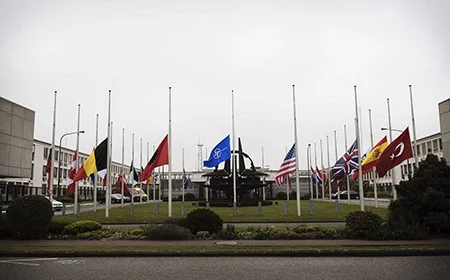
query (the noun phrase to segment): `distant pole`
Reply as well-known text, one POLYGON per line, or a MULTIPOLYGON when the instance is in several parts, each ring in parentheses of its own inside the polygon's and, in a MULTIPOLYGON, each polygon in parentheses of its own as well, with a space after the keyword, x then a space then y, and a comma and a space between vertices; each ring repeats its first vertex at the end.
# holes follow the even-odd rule
MULTIPOLYGON (((317 148, 316 143, 314 143, 315 157, 315 166, 317 166, 317 148)), ((318 185, 316 181, 315 185, 316 191, 316 197, 318 200, 318 185)), ((322 185, 322 200, 324 200, 324 188, 322 185)))
MULTIPOLYGON (((185 193, 184 189, 185 183, 185 174, 184 157, 184 148, 182 148, 182 167, 183 171, 182 180, 182 208, 184 208, 185 196, 184 198, 185 193)), ((184 214, 183 212, 182 215, 184 214)))
MULTIPOLYGON (((349 205, 351 203, 350 198, 350 181, 348 176, 346 176, 347 190, 347 199, 349 205)), ((349 150, 348 149, 347 140, 347 136, 346 125, 344 125, 345 144, 345 151, 349 150)), ((337 160, 337 153, 336 155, 336 162, 337 160)))
POLYGON ((309 185, 311 197, 311 201, 314 197, 313 187, 312 184, 311 167, 311 144, 308 144, 307 153, 307 160, 309 181, 309 185))
MULTIPOLYGON (((395 169, 394 167, 391 171, 392 177, 391 175, 392 183, 392 188, 393 196, 393 200, 397 200, 397 194, 395 186, 396 178, 395 173, 395 169)), ((390 142, 391 144, 393 139, 392 134, 391 118, 390 111, 390 105, 389 98, 387 98, 388 117, 389 129, 389 134, 390 142)))
POLYGON ((359 124, 358 115, 358 107, 357 96, 356 85, 354 86, 355 102, 355 112, 356 116, 355 120, 356 132, 356 139, 358 147, 358 162, 359 176, 358 181, 359 185, 360 203, 360 207, 361 211, 364 211, 364 197, 362 179, 361 155, 360 138, 359 124))
POLYGON ((172 122, 171 117, 171 87, 169 87, 169 128, 168 149, 168 160, 169 158, 168 174, 168 216, 172 218, 172 141, 171 122, 172 122))
MULTIPOLYGON (((321 168, 323 172, 324 170, 326 174, 326 172, 324 167, 323 160, 323 142, 321 138, 320 140, 320 152, 321 164, 321 168)), ((321 188, 323 189, 322 196, 323 200, 324 199, 325 189, 324 191, 325 185, 322 181, 322 183, 321 188)), ((316 184, 318 187, 319 183, 317 179, 317 176, 316 179, 316 184)), ((315 167, 317 168, 317 162, 315 167)))
MULTIPOLYGON (((148 180, 148 178, 146 183, 147 185, 147 201, 145 202, 149 203, 150 201, 149 188, 150 188, 149 184, 150 185, 148 180)), ((146 161, 148 164, 149 160, 149 143, 147 140, 147 154, 146 161)), ((152 181, 154 180, 153 175, 152 173, 151 175, 152 181)), ((153 174, 153 171, 152 172, 153 174)))
MULTIPOLYGON (((336 130, 334 130, 334 136, 335 150, 335 154, 336 162, 338 157, 337 148, 337 141, 336 130)), ((339 187, 338 200, 340 203, 340 189, 339 187)), ((331 179, 330 181, 330 184, 329 185, 331 190, 331 179)))
MULTIPOLYGON (((413 133, 413 139, 414 145, 413 143, 414 159, 414 168, 413 172, 415 172, 417 170, 419 162, 418 164, 417 148, 416 145, 417 145, 416 134, 415 118, 414 113, 414 108, 412 92, 412 85, 409 85, 410 94, 411 112, 412 121, 413 133)), ((409 164, 408 166, 408 172, 409 170, 409 164)))
MULTIPOLYGON (((79 163, 78 165, 79 159, 79 141, 80 121, 80 104, 78 104, 77 123, 77 135, 76 158, 76 170, 75 174, 77 174, 79 163)), ((74 201, 74 210, 75 215, 79 216, 80 209, 79 208, 80 206, 78 202, 79 190, 78 186, 79 186, 78 180, 77 182, 75 182, 74 201)))
POLYGON ((134 133, 132 133, 132 156, 131 167, 132 167, 130 171, 130 176, 129 180, 131 184, 131 190, 132 188, 131 195, 131 202, 130 206, 133 212, 134 208, 134 192, 135 194, 134 187, 134 170, 135 166, 134 161, 134 142, 135 144, 134 137, 134 133))
MULTIPOLYGON (((375 206, 377 209, 378 205, 377 188, 376 168, 375 165, 372 169, 372 173, 374 188, 374 194, 375 206)), ((370 131, 371 149, 373 149, 373 131, 372 124, 371 109, 369 109, 369 117, 370 131)))
MULTIPOLYGON (((264 147, 262 147, 262 172, 264 169, 264 147)), ((266 188, 267 187, 263 186, 263 194, 262 192, 263 201, 267 200, 266 199, 266 196, 265 191, 266 193, 266 188)), ((264 181, 265 183, 265 180, 264 181)))
POLYGON ((110 147, 111 139, 111 90, 109 90, 108 107, 108 116, 107 125, 108 123, 107 132, 108 137, 107 144, 107 172, 105 176, 107 176, 106 179, 106 184, 105 205, 105 217, 108 218, 109 216, 109 206, 111 201, 110 199, 110 195, 108 192, 108 184, 110 184, 110 180, 109 182, 110 177, 111 167, 110 156, 111 152, 112 152, 110 147))
MULTIPOLYGON (((93 211, 96 212, 97 210, 97 179, 98 175, 96 174, 94 174, 94 196, 93 211)), ((99 114, 96 114, 96 134, 95 143, 95 147, 97 147, 98 143, 98 120, 99 114)), ((78 151, 77 153, 77 159, 78 157, 78 151)))
MULTIPOLYGON (((140 165, 142 168, 142 148, 143 150, 142 142, 142 138, 140 138, 140 165)), ((142 203, 142 193, 143 189, 142 184, 142 182, 139 178, 139 182, 141 193, 139 194, 140 198, 140 203, 142 203)), ((143 171, 142 169, 141 172, 143 171)))
POLYGON ((121 171, 121 177, 122 175, 121 182, 121 207, 125 206, 124 205, 124 199, 123 201, 124 195, 124 181, 125 177, 124 162, 124 142, 125 134, 125 130, 123 127, 122 132, 122 154, 121 171))
MULTIPOLYGON (((327 134, 326 138, 327 142, 327 152, 328 168, 326 169, 330 170, 330 161, 329 144, 329 138, 327 134)), ((329 180, 328 183, 328 188, 329 200, 331 200, 331 180, 329 180)), ((339 193, 338 195, 338 200, 339 198, 339 193)), ((329 175, 328 177, 330 177, 329 175)))
MULTIPOLYGON (((109 151, 109 156, 108 160, 110 168, 111 169, 112 169, 112 149, 113 135, 113 121, 111 121, 110 135, 111 141, 110 139, 108 150, 111 151, 110 153, 109 151)), ((112 189, 112 170, 109 173, 108 177, 107 182, 106 188, 108 193, 110 197, 109 205, 109 209, 113 208, 112 207, 111 199, 112 189)))
POLYGON ((301 217, 300 198, 300 187, 299 178, 300 174, 299 169, 299 150, 298 146, 297 125, 296 113, 295 92, 295 85, 292 85, 293 91, 293 96, 294 126, 295 145, 296 161, 296 187, 297 207, 297 215, 301 217))
POLYGON ((235 145, 235 135, 234 116, 234 90, 231 91, 232 95, 232 147, 233 151, 232 155, 233 185, 233 216, 236 216, 237 208, 236 210, 237 205, 236 188, 236 169, 237 171, 236 164, 235 145))
MULTIPOLYGON (((153 184, 153 201, 156 201, 156 183, 155 176, 154 176, 156 172, 154 171, 152 172, 153 184)), ((153 155, 155 151, 155 145, 153 145, 153 155)), ((159 175, 159 167, 158 169, 158 177, 159 175)), ((159 183, 158 184, 159 186, 159 183)))
POLYGON ((52 202, 53 200, 53 183, 54 171, 54 167, 55 147, 56 124, 56 109, 57 91, 55 91, 54 94, 54 103, 53 114, 52 135, 51 153, 50 158, 51 156, 50 164, 51 168, 50 169, 50 175, 49 173, 50 179, 47 181, 49 182, 49 186, 47 186, 47 197, 48 195, 50 201, 52 202))

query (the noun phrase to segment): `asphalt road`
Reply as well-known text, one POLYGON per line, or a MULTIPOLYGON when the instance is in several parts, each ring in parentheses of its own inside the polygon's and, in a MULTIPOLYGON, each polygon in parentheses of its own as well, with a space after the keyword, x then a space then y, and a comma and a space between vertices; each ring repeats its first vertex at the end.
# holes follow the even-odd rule
POLYGON ((377 280, 390 279, 428 279, 439 280, 449 279, 450 271, 450 256, 438 257, 351 257, 343 258, 329 257, 315 258, 287 257, 196 257, 186 257, 124 258, 69 258, 15 259, 9 258, 0 260, 0 280, 19 280, 104 279, 210 279, 219 280, 242 279, 352 279, 377 280))

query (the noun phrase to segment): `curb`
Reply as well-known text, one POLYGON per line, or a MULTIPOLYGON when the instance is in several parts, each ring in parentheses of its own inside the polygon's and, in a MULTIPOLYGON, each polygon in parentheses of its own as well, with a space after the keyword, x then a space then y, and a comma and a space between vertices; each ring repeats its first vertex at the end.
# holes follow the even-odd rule
POLYGON ((240 251, 218 252, 140 252, 126 251, 106 252, 98 251, 80 252, 76 251, 48 252, 37 251, 29 252, 16 252, 0 251, 0 257, 88 257, 399 257, 422 256, 450 256, 450 249, 412 249, 408 250, 378 250, 374 251, 366 250, 354 250, 350 251, 344 250, 333 250, 327 251, 315 250, 293 251, 248 251, 244 252, 240 251))

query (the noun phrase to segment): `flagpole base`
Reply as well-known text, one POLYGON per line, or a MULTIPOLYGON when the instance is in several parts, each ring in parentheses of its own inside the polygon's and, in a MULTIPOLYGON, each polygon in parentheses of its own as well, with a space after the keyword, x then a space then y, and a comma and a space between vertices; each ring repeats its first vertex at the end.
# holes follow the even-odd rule
POLYGON ((184 201, 181 205, 181 216, 184 216, 185 212, 184 205, 184 201))
POLYGON ((159 204, 157 204, 159 203, 155 204, 155 216, 159 216, 159 204))
POLYGON ((335 201, 335 207, 336 215, 339 216, 339 201, 335 201))
POLYGON ((133 216, 134 212, 134 205, 132 202, 130 205, 130 216, 133 216))
POLYGON ((284 206, 284 215, 287 216, 288 216, 288 203, 289 202, 285 201, 284 206))
POLYGON ((76 213, 77 217, 80 217, 81 208, 80 210, 81 206, 79 202, 77 205, 77 209, 76 213))
POLYGON ((262 216, 262 203, 260 200, 258 203, 258 216, 262 216))
POLYGON ((233 216, 236 216, 237 214, 237 205, 235 201, 233 204, 233 216))
POLYGON ((309 202, 309 212, 310 216, 313 216, 313 202, 312 198, 309 202))

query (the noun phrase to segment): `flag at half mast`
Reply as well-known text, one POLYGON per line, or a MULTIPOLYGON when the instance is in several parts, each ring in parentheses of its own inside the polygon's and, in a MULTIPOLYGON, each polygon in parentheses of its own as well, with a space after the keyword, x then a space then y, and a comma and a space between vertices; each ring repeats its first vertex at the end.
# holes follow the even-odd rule
POLYGON ((296 153, 296 151, 295 142, 285 157, 275 177, 275 181, 278 187, 279 187, 284 183, 285 179, 285 178, 288 174, 296 172, 296 157, 295 159, 296 153))
POLYGON ((75 175, 73 181, 76 182, 85 178, 101 170, 106 169, 107 162, 108 144, 108 138, 105 138, 95 149, 89 156, 82 166, 75 175))

